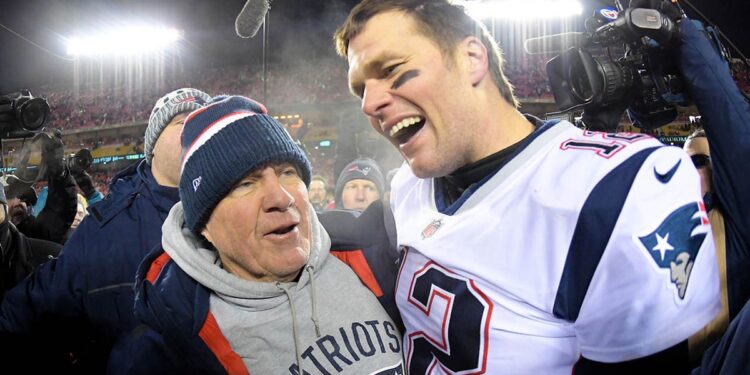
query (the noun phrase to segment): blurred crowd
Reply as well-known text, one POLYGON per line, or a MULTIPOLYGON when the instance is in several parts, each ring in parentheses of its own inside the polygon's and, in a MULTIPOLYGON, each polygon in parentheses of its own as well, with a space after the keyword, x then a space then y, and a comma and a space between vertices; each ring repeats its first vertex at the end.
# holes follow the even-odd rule
MULTIPOLYGON (((95 87, 82 86, 76 90, 66 87, 45 86, 36 90, 37 95, 45 96, 50 104, 52 112, 49 126, 68 130, 147 121, 148 108, 164 90, 155 88, 145 89, 133 88, 125 85, 121 87, 101 86, 95 87)), ((296 65, 272 64, 267 71, 267 102, 275 106, 317 103, 328 103, 354 100, 347 89, 345 63, 337 60, 320 60, 296 65)), ((211 92, 227 92, 242 93, 248 97, 261 98, 264 93, 261 70, 247 65, 217 67, 182 73, 167 81, 166 90, 187 86, 203 88, 211 92)), ((544 62, 540 59, 530 59, 508 65, 507 71, 519 97, 526 99, 553 99, 544 69, 544 62)))

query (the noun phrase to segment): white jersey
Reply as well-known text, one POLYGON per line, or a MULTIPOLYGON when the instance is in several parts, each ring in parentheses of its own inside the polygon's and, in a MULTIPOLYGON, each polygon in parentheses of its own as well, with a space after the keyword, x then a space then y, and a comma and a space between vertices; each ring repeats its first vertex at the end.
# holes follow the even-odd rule
POLYGON ((568 374, 580 356, 600 362, 620 362, 650 355, 680 343, 709 322, 720 310, 718 277, 713 241, 700 194, 698 175, 689 158, 678 148, 665 146, 651 137, 639 134, 609 134, 579 130, 568 122, 548 123, 535 132, 533 140, 496 173, 468 190, 451 207, 442 207, 433 179, 418 179, 405 164, 394 178, 391 200, 396 221, 399 246, 405 251, 397 283, 396 300, 405 325, 404 352, 411 374, 500 374, 568 374))

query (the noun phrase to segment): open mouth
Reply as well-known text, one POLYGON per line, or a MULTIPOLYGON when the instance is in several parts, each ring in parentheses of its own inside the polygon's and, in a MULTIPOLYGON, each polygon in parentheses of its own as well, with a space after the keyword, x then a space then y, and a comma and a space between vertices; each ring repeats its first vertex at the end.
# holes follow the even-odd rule
POLYGON ((293 224, 293 225, 282 227, 269 233, 269 234, 278 235, 283 235, 288 233, 294 230, 297 225, 298 224, 293 224))
POLYGON ((403 119, 390 129, 389 136, 400 144, 407 143, 415 134, 421 130, 425 123, 425 118, 420 116, 412 116, 403 119))

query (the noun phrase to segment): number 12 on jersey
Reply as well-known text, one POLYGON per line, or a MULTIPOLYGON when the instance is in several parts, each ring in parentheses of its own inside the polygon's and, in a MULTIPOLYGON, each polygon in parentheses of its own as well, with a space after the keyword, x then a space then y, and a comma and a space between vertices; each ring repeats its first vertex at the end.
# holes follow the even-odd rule
POLYGON ((489 298, 475 285, 474 281, 456 274, 431 261, 412 275, 407 305, 408 313, 416 318, 412 320, 424 326, 412 326, 406 339, 409 373, 414 375, 429 374, 439 365, 447 373, 474 374, 485 374, 489 347, 489 333, 492 305, 489 298))

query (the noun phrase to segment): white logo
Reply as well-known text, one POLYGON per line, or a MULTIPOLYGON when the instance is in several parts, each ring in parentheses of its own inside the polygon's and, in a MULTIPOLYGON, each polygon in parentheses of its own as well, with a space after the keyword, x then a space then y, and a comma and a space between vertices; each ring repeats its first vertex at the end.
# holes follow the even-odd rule
POLYGON ((202 178, 202 176, 199 176, 192 181, 192 186, 193 184, 194 191, 198 191, 197 190, 201 182, 202 178))
POLYGON ((368 175, 371 170, 371 167, 365 167, 361 169, 362 174, 366 176, 368 175))

